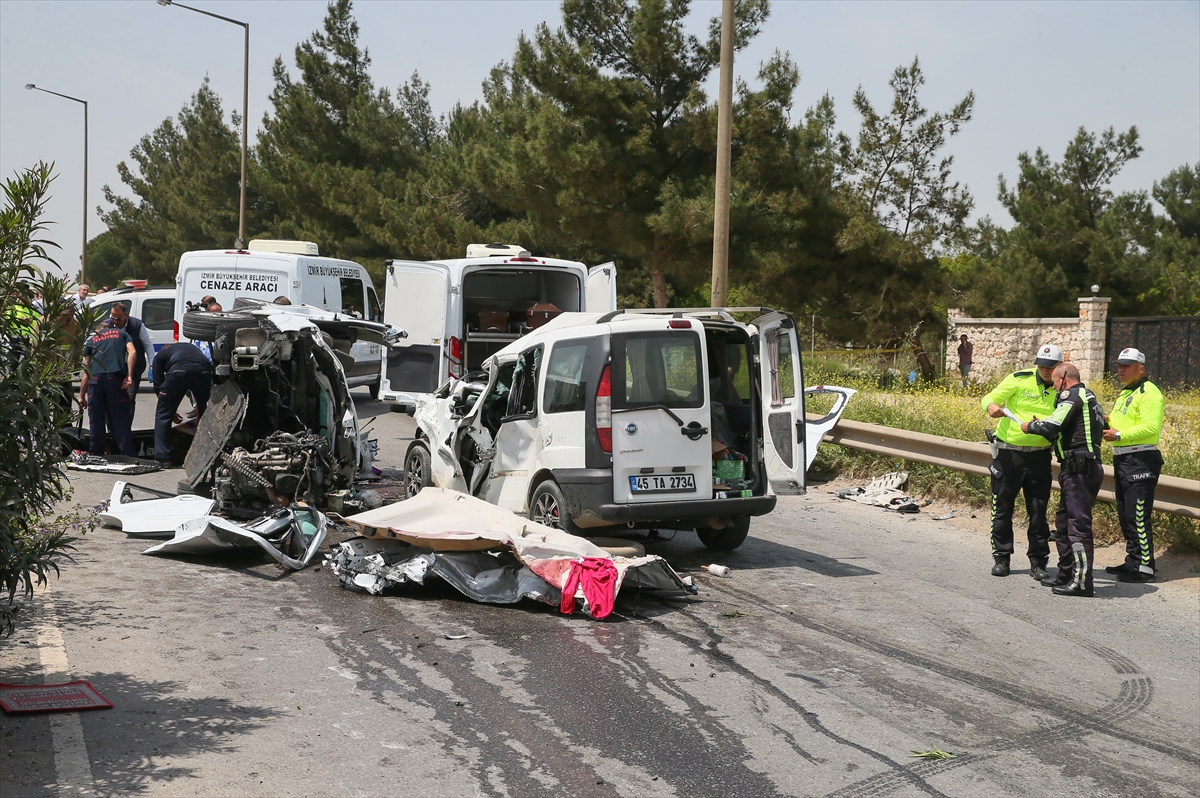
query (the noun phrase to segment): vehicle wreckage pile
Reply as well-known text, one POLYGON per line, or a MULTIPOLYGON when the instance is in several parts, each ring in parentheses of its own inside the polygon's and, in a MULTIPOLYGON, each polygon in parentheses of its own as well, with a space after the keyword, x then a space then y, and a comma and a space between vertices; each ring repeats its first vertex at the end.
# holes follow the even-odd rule
POLYGON ((117 481, 100 520, 135 537, 171 538, 144 551, 148 554, 209 554, 259 548, 288 569, 304 569, 320 551, 332 523, 347 523, 359 536, 340 544, 328 560, 343 586, 377 594, 392 586, 440 578, 475 600, 510 604, 527 597, 573 611, 577 600, 591 617, 605 617, 622 587, 680 596, 694 591, 660 557, 616 558, 583 538, 528 521, 472 496, 432 487, 404 502, 383 507, 377 495, 356 488, 356 477, 369 473, 374 444, 361 432, 342 366, 350 345, 357 337, 403 335, 383 325, 346 318, 305 306, 284 308, 255 304, 227 314, 204 314, 204 320, 185 318, 185 334, 213 341, 215 381, 209 408, 200 421, 185 463, 187 479, 179 484, 190 493, 174 495, 117 481))

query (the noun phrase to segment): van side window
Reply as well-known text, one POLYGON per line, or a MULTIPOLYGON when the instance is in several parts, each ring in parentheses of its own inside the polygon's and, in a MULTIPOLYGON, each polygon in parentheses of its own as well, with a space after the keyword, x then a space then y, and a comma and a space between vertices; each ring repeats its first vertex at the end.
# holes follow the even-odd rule
POLYGON ((143 300, 141 310, 141 320, 148 329, 158 331, 172 331, 174 326, 174 299, 167 298, 143 300))
POLYGON ((383 310, 376 293, 374 289, 371 285, 367 285, 368 317, 369 321, 380 323, 384 322, 383 314, 383 310))
POLYGON ((356 318, 363 318, 364 302, 363 281, 358 278, 344 278, 339 278, 342 304, 341 312, 356 318))
POLYGON ((519 417, 527 417, 536 415, 537 388, 543 349, 541 344, 523 353, 517 363, 513 377, 513 383, 508 402, 508 418, 519 417))
POLYGON ((589 342, 585 340, 560 342, 554 346, 548 364, 543 400, 543 410, 547 413, 557 413, 579 411, 585 410, 586 384, 584 376, 584 369, 589 342))

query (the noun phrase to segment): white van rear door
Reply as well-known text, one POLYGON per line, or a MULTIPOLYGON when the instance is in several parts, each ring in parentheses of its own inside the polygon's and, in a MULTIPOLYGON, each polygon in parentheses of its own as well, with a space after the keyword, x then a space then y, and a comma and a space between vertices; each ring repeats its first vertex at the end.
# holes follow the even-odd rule
POLYGON ((755 320, 754 324, 758 328, 759 360, 765 460, 768 478, 777 495, 804 493, 807 465, 805 440, 806 436, 803 379, 795 322, 785 313, 773 312, 755 320))
POLYGON ((711 413, 708 392, 706 345, 702 327, 696 321, 677 319, 663 320, 661 329, 612 333, 612 444, 614 501, 622 504, 711 499, 713 495, 711 413))
POLYGON ((440 264, 394 263, 387 266, 384 321, 409 333, 387 352, 387 377, 390 391, 410 393, 432 393, 445 377, 447 365, 444 358, 449 282, 448 269, 440 264))
POLYGON ((587 312, 607 313, 617 309, 616 282, 616 272, 615 263, 609 262, 592 268, 588 273, 586 285, 585 308, 587 312))

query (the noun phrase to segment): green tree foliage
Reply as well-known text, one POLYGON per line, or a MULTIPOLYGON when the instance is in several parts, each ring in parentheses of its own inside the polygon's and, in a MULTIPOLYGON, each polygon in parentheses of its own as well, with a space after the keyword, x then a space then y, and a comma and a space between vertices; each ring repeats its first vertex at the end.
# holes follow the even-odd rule
MULTIPOLYGON (((471 152, 471 164, 496 206, 530 222, 536 239, 553 241, 561 254, 587 250, 618 258, 628 267, 650 273, 655 305, 667 305, 669 276, 685 284, 702 282, 708 271, 698 267, 700 245, 696 233, 707 225, 710 230, 711 178, 715 165, 714 128, 702 85, 719 60, 719 24, 715 20, 705 42, 684 32, 689 0, 563 0, 563 27, 553 31, 541 24, 532 38, 520 37, 513 63, 497 67, 485 85, 486 122, 494 128, 471 152)), ((757 32, 768 14, 765 0, 739 0, 737 7, 737 46, 744 46, 757 32)))
POLYGON ((1151 250, 1150 271, 1155 278, 1150 288, 1138 296, 1144 306, 1164 315, 1200 315, 1200 163, 1193 165, 1185 165, 1173 171, 1153 186, 1152 197, 1166 210, 1166 217, 1156 219, 1156 237, 1151 250))
POLYGON ((323 27, 294 50, 298 77, 294 81, 280 58, 275 61, 271 112, 265 116, 257 147, 260 189, 266 200, 265 227, 272 236, 316 241, 325 255, 379 261, 386 257, 408 253, 392 249, 404 228, 406 184, 442 134, 428 106, 428 86, 416 75, 397 92, 398 101, 385 89, 376 89, 369 74, 370 54, 358 46, 358 23, 353 19, 351 0, 330 1, 323 27))
POLYGON ((970 92, 948 111, 929 113, 918 97, 925 78, 916 57, 910 65, 896 68, 889 82, 893 94, 890 112, 880 115, 860 86, 852 102, 862 120, 856 146, 846 137, 839 138, 840 203, 845 219, 836 237, 839 252, 837 280, 827 293, 826 332, 838 339, 862 342, 911 343, 925 378, 933 377, 933 367, 921 344, 923 333, 941 334, 944 325, 939 309, 945 289, 944 272, 937 257, 942 250, 961 241, 973 200, 966 188, 951 179, 953 157, 943 153, 949 136, 956 135, 971 117, 975 96, 970 92))
MULTIPOLYGON (((142 138, 131 154, 135 169, 123 162, 117 167, 122 181, 135 198, 122 197, 106 185, 103 190, 111 209, 100 213, 110 232, 109 240, 92 240, 102 258, 100 267, 104 272, 90 276, 95 281, 103 279, 111 285, 121 277, 138 277, 173 286, 180 255, 187 250, 230 248, 237 237, 240 187, 240 120, 235 113, 230 126, 225 123, 220 101, 206 80, 174 121, 168 118, 151 134, 142 138), (121 254, 120 260, 107 250, 114 246, 121 254)), ((257 199, 248 193, 248 236, 255 228, 253 211, 257 199)))
POLYGON ((49 251, 57 245, 40 237, 48 225, 42 218, 52 178, 52 166, 42 163, 4 182, 4 204, 0 214, 0 361, 0 428, 5 429, 5 445, 0 448, 0 635, 11 634, 20 608, 17 597, 32 598, 34 587, 43 585, 72 547, 72 533, 93 525, 95 521, 84 521, 77 510, 52 518, 56 506, 70 498, 71 490, 61 466, 63 452, 59 432, 74 419, 69 401, 59 402, 81 362, 81 325, 92 321, 77 310, 70 299, 68 282, 36 264, 55 266, 49 251), (42 297, 44 312, 36 312, 36 297, 42 297))
POLYGON ((1097 136, 1081 127, 1058 163, 1039 148, 1032 156, 1024 152, 1018 157, 1019 175, 1012 189, 1001 175, 999 198, 1015 223, 1008 231, 985 220, 978 228, 979 239, 972 252, 974 259, 957 286, 964 294, 962 306, 970 312, 1012 316, 1067 316, 1075 314, 1077 297, 1089 293, 1091 284, 1100 284, 1103 294, 1113 296, 1112 314, 1125 315, 1157 312, 1147 290, 1157 283, 1151 253, 1156 244, 1156 220, 1146 192, 1113 193, 1111 183, 1123 166, 1142 152, 1136 127, 1118 135, 1111 127, 1097 136))

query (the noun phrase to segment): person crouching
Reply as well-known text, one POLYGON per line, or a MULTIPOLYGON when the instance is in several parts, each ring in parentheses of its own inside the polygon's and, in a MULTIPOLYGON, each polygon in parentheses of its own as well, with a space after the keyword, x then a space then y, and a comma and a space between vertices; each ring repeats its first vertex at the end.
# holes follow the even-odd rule
POLYGON ((162 466, 169 467, 173 464, 172 449, 172 424, 181 420, 176 412, 185 394, 191 391, 195 404, 197 418, 203 415, 211 393, 213 370, 212 365, 201 350, 185 342, 166 345, 155 356, 152 367, 157 400, 155 423, 155 459, 162 466))

